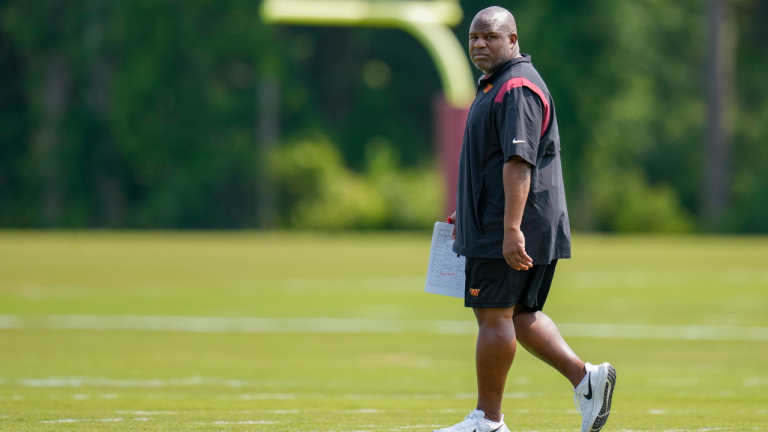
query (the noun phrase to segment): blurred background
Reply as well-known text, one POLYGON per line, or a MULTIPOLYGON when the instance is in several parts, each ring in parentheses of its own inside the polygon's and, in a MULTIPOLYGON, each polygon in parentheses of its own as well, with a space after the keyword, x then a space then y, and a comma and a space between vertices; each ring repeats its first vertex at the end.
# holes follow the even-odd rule
MULTIPOLYGON (((111 228, 426 229, 445 216, 445 186, 436 159, 432 123, 432 101, 442 88, 435 66, 420 43, 401 30, 263 25, 258 2, 238 0, 114 0, 4 0, 0 6, 0 228, 111 228)), ((558 0, 500 2, 517 16, 522 52, 529 53, 555 99, 562 138, 564 171, 573 228, 580 231, 655 232, 768 232, 768 79, 768 0, 599 0, 584 2, 558 0)), ((463 45, 473 13, 490 4, 463 0, 464 20, 454 31, 463 45)))
MULTIPOLYGON (((447 217, 451 185, 443 134, 453 133, 463 108, 441 111, 442 78, 424 46, 404 30, 264 24, 258 0, 4 0, 0 2, 0 430, 410 431, 454 424, 475 401, 474 319, 459 299, 423 294, 432 224, 447 217)), ((608 430, 657 431, 766 431, 768 392, 768 236, 768 218, 768 0, 525 0, 498 3, 516 15, 522 51, 529 54, 555 99, 576 259, 562 261, 546 310, 581 357, 593 363, 612 362, 621 376, 608 430)), ((507 417, 513 430, 564 431, 579 427, 567 381, 520 349, 504 395, 507 417)), ((451 30, 464 46, 472 16, 490 3, 465 0, 463 21, 451 30)))

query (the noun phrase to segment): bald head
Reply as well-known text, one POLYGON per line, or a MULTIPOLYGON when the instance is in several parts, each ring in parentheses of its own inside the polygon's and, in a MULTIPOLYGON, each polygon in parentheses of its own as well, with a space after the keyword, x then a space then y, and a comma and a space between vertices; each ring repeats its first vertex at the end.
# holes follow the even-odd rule
POLYGON ((494 27, 504 32, 508 35, 517 33, 515 18, 509 11, 501 7, 495 6, 491 6, 477 13, 473 20, 472 25, 478 24, 479 25, 494 27))
POLYGON ((498 66, 519 55, 519 49, 516 24, 514 17, 508 10, 497 6, 492 6, 478 12, 471 23, 470 29, 469 54, 474 64, 487 75, 492 74, 498 66))

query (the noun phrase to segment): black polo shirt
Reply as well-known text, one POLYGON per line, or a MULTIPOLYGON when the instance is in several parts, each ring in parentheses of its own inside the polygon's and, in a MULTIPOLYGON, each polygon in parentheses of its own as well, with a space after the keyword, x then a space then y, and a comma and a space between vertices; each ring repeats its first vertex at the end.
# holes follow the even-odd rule
POLYGON ((532 65, 530 56, 524 54, 499 67, 490 77, 483 77, 479 80, 476 97, 469 111, 460 158, 457 198, 457 237, 453 247, 456 253, 473 258, 502 258, 503 226, 505 199, 503 183, 503 164, 513 156, 518 155, 532 165, 531 185, 522 220, 521 229, 526 239, 526 251, 536 265, 548 264, 554 259, 570 258, 570 231, 564 189, 560 155, 560 142, 553 101, 541 77, 532 65))

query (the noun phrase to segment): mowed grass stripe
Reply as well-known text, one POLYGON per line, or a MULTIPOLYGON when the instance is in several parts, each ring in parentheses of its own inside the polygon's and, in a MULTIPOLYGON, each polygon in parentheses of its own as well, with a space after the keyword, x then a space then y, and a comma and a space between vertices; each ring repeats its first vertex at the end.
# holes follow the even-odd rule
MULTIPOLYGON (((170 331, 216 333, 259 333, 386 334, 417 333, 455 335, 467 335, 476 333, 476 325, 473 321, 450 320, 404 320, 382 319, 326 318, 261 318, 150 316, 49 315, 27 316, 0 315, 0 328, 7 329, 99 330, 170 331)), ((768 341, 768 327, 716 326, 691 325, 687 326, 632 324, 582 323, 562 323, 557 325, 564 336, 572 338, 670 340, 768 341)))
MULTIPOLYGON (((476 401, 474 316, 460 300, 423 293, 430 239, 428 233, 313 234, 309 233, 197 233, 22 232, 0 234, 0 328, 0 388, 0 431, 246 431, 255 432, 428 431, 459 422, 476 401)), ((544 311, 562 326, 568 342, 583 359, 593 363, 612 362, 619 374, 613 412, 605 431, 768 431, 768 343, 764 340, 768 321, 768 238, 579 235, 574 236, 574 259, 558 263, 558 272, 544 311)), ((578 431, 580 418, 573 408, 570 383, 519 346, 507 384, 503 413, 514 431, 578 431)))

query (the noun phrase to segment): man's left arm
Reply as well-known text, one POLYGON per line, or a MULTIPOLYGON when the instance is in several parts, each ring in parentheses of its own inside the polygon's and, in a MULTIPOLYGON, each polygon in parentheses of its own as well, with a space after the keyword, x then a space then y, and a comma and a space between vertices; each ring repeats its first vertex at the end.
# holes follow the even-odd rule
POLYGON ((503 255, 508 265, 517 270, 528 270, 534 263, 525 250, 525 237, 521 230, 522 217, 530 188, 531 176, 531 165, 518 155, 512 157, 503 165, 503 182, 505 198, 504 225, 503 255))
POLYGON ((526 87, 516 87, 511 89, 502 96, 497 117, 500 139, 505 161, 503 168, 503 183, 505 199, 504 224, 504 235, 502 253, 508 265, 517 270, 529 270, 534 262, 525 249, 525 237, 521 229, 522 220, 531 184, 532 167, 536 164, 542 124, 543 104, 538 94, 526 87))

